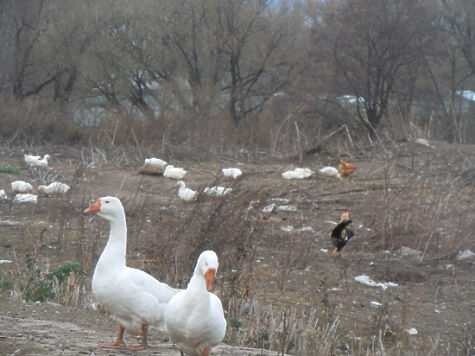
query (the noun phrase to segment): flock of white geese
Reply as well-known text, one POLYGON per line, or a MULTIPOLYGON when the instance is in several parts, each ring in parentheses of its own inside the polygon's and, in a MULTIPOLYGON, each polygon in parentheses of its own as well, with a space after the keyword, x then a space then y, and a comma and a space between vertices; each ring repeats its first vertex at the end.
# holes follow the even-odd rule
MULTIPOLYGON (((221 301, 212 291, 219 265, 217 254, 211 250, 203 251, 200 255, 186 289, 176 289, 158 280, 144 271, 126 266, 127 228, 125 211, 121 201, 115 197, 108 196, 99 198, 83 212, 97 215, 109 221, 110 229, 108 241, 95 267, 92 280, 92 291, 95 298, 110 314, 118 324, 118 332, 115 340, 110 343, 99 343, 99 347, 105 349, 127 349, 133 351, 144 350, 147 346, 148 327, 155 327, 167 333, 181 352, 191 356, 208 356, 212 348, 223 340, 226 332, 226 323, 221 301), (137 344, 126 344, 124 337, 126 332, 140 337, 141 342, 137 344)), ((186 186, 183 180, 187 172, 185 169, 173 166, 158 158, 146 158, 145 165, 157 167, 165 177, 177 180, 177 194, 180 199, 186 201, 195 201, 199 193, 186 186)), ((47 186, 39 186, 38 191, 48 194, 65 194, 71 187, 59 182, 54 182, 47 186)), ((315 173, 308 168, 298 168, 282 173, 283 179, 306 179, 315 173)), ((25 163, 30 167, 48 168, 49 155, 41 156, 24 155, 25 163)), ((219 197, 230 193, 233 189, 221 186, 205 187, 203 193, 212 196, 219 197)), ((31 184, 23 181, 16 181, 12 184, 12 191, 17 193, 17 197, 32 190, 31 184)), ((324 167, 319 170, 321 174, 341 178, 342 168, 324 167)), ((236 179, 242 175, 240 168, 224 168, 222 172, 224 176, 236 179)))

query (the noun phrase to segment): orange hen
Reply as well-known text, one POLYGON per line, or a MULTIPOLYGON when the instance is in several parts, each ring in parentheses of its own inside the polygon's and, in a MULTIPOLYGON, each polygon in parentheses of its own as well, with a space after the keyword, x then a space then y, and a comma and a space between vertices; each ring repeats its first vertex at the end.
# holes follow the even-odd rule
POLYGON ((353 164, 343 160, 340 160, 339 166, 338 169, 339 172, 342 177, 347 177, 355 172, 357 168, 356 165, 353 164))

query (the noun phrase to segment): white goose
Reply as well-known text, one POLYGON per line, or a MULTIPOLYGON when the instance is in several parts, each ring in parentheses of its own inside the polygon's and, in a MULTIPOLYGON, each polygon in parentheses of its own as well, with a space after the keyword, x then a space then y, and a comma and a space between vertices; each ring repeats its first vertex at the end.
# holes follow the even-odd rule
POLYGON ((323 175, 329 176, 336 177, 341 179, 341 175, 337 168, 332 166, 326 166, 319 169, 319 173, 323 175))
POLYGON ((312 176, 314 172, 311 169, 307 168, 295 168, 294 170, 290 170, 282 173, 282 177, 289 180, 294 179, 304 179, 308 178, 312 176))
POLYGON ((11 182, 11 188, 14 193, 27 193, 32 191, 33 189, 32 185, 29 183, 24 181, 19 180, 11 182))
POLYGON ((242 173, 241 169, 237 168, 224 168, 223 167, 222 172, 225 177, 230 177, 234 179, 236 179, 242 175, 242 173))
POLYGON ((188 202, 196 200, 197 196, 198 193, 190 188, 186 187, 185 182, 181 180, 177 182, 178 190, 177 194, 180 199, 185 201, 188 202))
POLYGON ((153 167, 157 167, 164 170, 168 163, 167 162, 163 160, 158 158, 153 157, 151 158, 146 158, 144 163, 145 165, 149 165, 153 167))
POLYGON ((92 291, 97 301, 105 307, 119 324, 117 339, 112 343, 102 343, 98 345, 103 348, 125 348, 124 335, 125 330, 138 334, 142 337, 142 343, 137 345, 128 345, 128 350, 143 350, 147 345, 147 334, 149 325, 164 326, 164 318, 165 304, 179 291, 170 287, 166 284, 160 282, 150 275, 141 270, 127 267, 126 262, 127 229, 125 213, 123 206, 119 199, 114 197, 103 197, 90 204, 84 212, 96 214, 110 222, 110 232, 108 241, 96 265, 92 280, 92 291))
POLYGON ((63 194, 67 193, 70 189, 70 186, 64 183, 58 182, 55 181, 46 186, 47 185, 42 185, 38 186, 38 191, 48 195, 59 194, 63 194))
POLYGON ((166 326, 170 336, 180 350, 191 356, 208 356, 212 347, 216 345, 222 341, 225 335, 227 325, 220 299, 214 294, 208 291, 213 288, 216 273, 218 269, 218 257, 214 251, 208 250, 201 253, 196 264, 193 275, 187 286, 186 290, 181 291, 172 297, 167 306, 165 317, 166 319, 166 326))
POLYGON ((163 174, 163 175, 168 178, 180 180, 183 179, 187 172, 185 169, 171 165, 166 166, 164 173, 163 174))
POLYGON ((48 154, 44 155, 44 157, 32 155, 25 154, 24 157, 25 162, 28 166, 35 167, 48 167, 48 161, 50 157, 50 155, 48 154))

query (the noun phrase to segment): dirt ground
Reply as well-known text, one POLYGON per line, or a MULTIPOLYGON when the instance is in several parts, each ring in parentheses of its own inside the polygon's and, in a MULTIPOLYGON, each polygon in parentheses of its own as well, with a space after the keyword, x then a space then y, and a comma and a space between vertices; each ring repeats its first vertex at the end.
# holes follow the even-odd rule
MULTIPOLYGON (((475 251, 473 235, 473 182, 461 184, 459 177, 468 168, 475 166, 475 146, 454 146, 437 142, 430 147, 405 142, 388 153, 361 153, 352 158, 359 168, 353 177, 343 180, 317 175, 302 181, 286 181, 281 176, 282 172, 298 165, 286 162, 246 162, 224 158, 212 162, 184 161, 172 162, 189 170, 186 181, 195 190, 217 181, 220 168, 238 166, 244 171, 244 176, 235 183, 220 179, 220 184, 233 185, 234 191, 226 199, 231 202, 247 192, 255 192, 255 200, 247 195, 246 207, 252 213, 257 233, 252 236, 253 258, 241 260, 243 265, 232 265, 227 259, 221 266, 222 283, 218 283, 218 294, 225 296, 233 273, 252 270, 241 296, 240 307, 248 303, 247 330, 259 314, 256 309, 268 310, 271 305, 276 321, 287 309, 295 322, 295 340, 304 340, 305 330, 316 320, 323 324, 338 321, 338 335, 334 336, 335 346, 330 354, 357 354, 356 349, 367 350, 380 338, 387 353, 417 355, 475 355, 475 258, 459 259, 458 254, 465 250, 475 251), (341 211, 346 208, 352 211, 355 238, 345 248, 341 257, 330 257, 326 251, 331 248, 329 234, 341 211), (391 282, 395 285, 386 289, 364 285, 354 279, 364 274, 378 282, 391 282), (264 214, 261 209, 274 203, 274 212, 264 214), (278 210, 281 205, 294 206, 296 211, 278 210), (410 335, 409 329, 417 329, 417 335, 410 335)), ((214 203, 209 198, 197 203, 184 203, 176 197, 176 182, 162 177, 137 175, 138 162, 117 165, 112 157, 105 162, 90 162, 89 166, 79 165, 82 158, 78 148, 50 147, 40 152, 52 154, 50 177, 43 177, 24 168, 21 149, 2 149, 2 163, 21 167, 19 175, 0 173, 0 187, 9 191, 9 183, 16 178, 31 181, 36 185, 42 180, 56 178, 72 185, 72 191, 63 197, 40 197, 37 205, 19 205, 0 201, 0 258, 13 261, 0 266, 1 277, 13 279, 13 288, 0 287, 0 355, 100 355, 94 345, 113 335, 113 325, 106 316, 91 309, 90 280, 94 264, 106 241, 108 228, 102 220, 85 217, 81 213, 89 200, 99 196, 117 195, 125 202, 129 231, 128 256, 130 264, 143 268, 169 282, 185 283, 192 262, 183 262, 180 279, 171 273, 177 266, 169 266, 170 256, 162 256, 172 243, 166 236, 180 236, 180 229, 185 231, 195 204, 202 204, 202 210, 214 203), (66 306, 51 302, 38 303, 24 302, 20 280, 24 279, 26 261, 32 257, 39 269, 51 270, 69 260, 79 260, 85 273, 78 290, 81 302, 68 301, 66 306)), ((154 347, 143 354, 158 355, 179 355, 164 338, 155 333, 150 340, 154 347)), ((324 165, 337 163, 335 159, 316 156, 300 164, 315 170, 324 165)), ((217 348, 215 355, 244 355, 263 352, 236 347, 217 348)), ((227 337, 227 343, 271 347, 248 334, 247 338, 227 337)), ((289 345, 289 353, 306 355, 304 345, 289 345)), ((234 320, 228 307, 228 325, 239 322, 234 320)), ((283 326, 277 320, 275 327, 277 336, 283 326)))

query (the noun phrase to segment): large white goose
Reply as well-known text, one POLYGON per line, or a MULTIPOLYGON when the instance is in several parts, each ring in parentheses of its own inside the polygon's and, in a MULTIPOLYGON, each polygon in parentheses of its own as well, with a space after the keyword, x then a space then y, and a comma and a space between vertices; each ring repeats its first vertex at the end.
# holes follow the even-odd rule
POLYGON ((180 350, 191 356, 208 356, 212 348, 223 340, 226 330, 226 323, 221 302, 217 296, 209 291, 213 288, 216 273, 218 269, 218 257, 214 251, 208 250, 201 253, 196 264, 193 275, 187 286, 186 290, 181 291, 172 297, 167 306, 165 317, 166 319, 166 326, 170 336, 180 350))
POLYGON ((137 345, 130 345, 126 347, 130 350, 143 350, 147 345, 147 336, 148 326, 152 325, 164 327, 164 319, 165 305, 178 291, 159 281, 144 271, 126 266, 126 254, 127 232, 125 212, 121 201, 114 197, 103 197, 90 204, 84 212, 98 215, 110 222, 110 233, 108 241, 96 265, 92 280, 92 291, 97 301, 105 307, 119 324, 117 339, 112 343, 100 343, 99 346, 103 348, 122 348, 126 346, 124 339, 124 331, 142 336, 142 343, 137 345))

